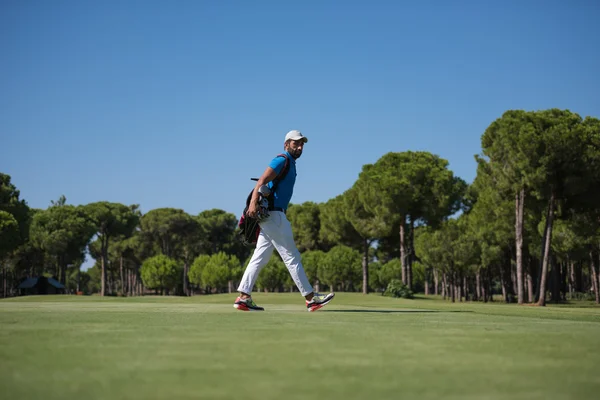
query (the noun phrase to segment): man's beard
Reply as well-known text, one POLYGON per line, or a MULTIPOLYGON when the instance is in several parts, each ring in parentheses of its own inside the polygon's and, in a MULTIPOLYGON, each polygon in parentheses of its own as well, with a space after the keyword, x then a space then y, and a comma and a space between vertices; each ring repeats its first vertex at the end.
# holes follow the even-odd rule
POLYGON ((292 149, 288 150, 288 151, 292 157, 296 160, 297 159, 302 155, 302 151, 300 150, 290 150, 292 149))

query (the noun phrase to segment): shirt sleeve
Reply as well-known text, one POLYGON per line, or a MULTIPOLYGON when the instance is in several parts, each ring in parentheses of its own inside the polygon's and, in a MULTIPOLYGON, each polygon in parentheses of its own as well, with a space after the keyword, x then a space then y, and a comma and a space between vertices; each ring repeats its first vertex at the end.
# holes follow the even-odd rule
POLYGON ((286 161, 284 157, 276 157, 270 162, 269 167, 270 167, 275 170, 275 171, 278 175, 282 170, 284 168, 285 162, 286 161))

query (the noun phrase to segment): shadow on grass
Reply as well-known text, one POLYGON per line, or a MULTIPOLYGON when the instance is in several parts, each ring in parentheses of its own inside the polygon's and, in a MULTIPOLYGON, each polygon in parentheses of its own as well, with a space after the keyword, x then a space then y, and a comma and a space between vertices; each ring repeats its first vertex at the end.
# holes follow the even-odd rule
POLYGON ((320 312, 345 313, 471 313, 474 311, 462 310, 402 310, 388 310, 366 309, 358 309, 336 310, 332 310, 321 310, 320 312))

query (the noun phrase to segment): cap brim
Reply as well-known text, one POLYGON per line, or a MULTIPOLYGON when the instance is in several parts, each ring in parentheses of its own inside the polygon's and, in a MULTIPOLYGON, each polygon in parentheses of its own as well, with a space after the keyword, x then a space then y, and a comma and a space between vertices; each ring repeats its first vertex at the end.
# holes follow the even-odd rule
POLYGON ((295 141, 299 140, 303 140, 305 144, 306 142, 307 144, 308 140, 307 137, 303 136, 298 136, 300 137, 293 137, 289 138, 289 140, 293 140, 295 141))

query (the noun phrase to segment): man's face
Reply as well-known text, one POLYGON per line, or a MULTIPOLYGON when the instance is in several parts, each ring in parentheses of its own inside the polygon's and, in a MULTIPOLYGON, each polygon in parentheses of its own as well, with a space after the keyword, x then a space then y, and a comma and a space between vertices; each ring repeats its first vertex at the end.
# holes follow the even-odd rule
POLYGON ((285 150, 289 152, 292 156, 294 159, 298 159, 302 154, 305 143, 303 139, 299 139, 301 140, 290 140, 286 143, 285 150))

